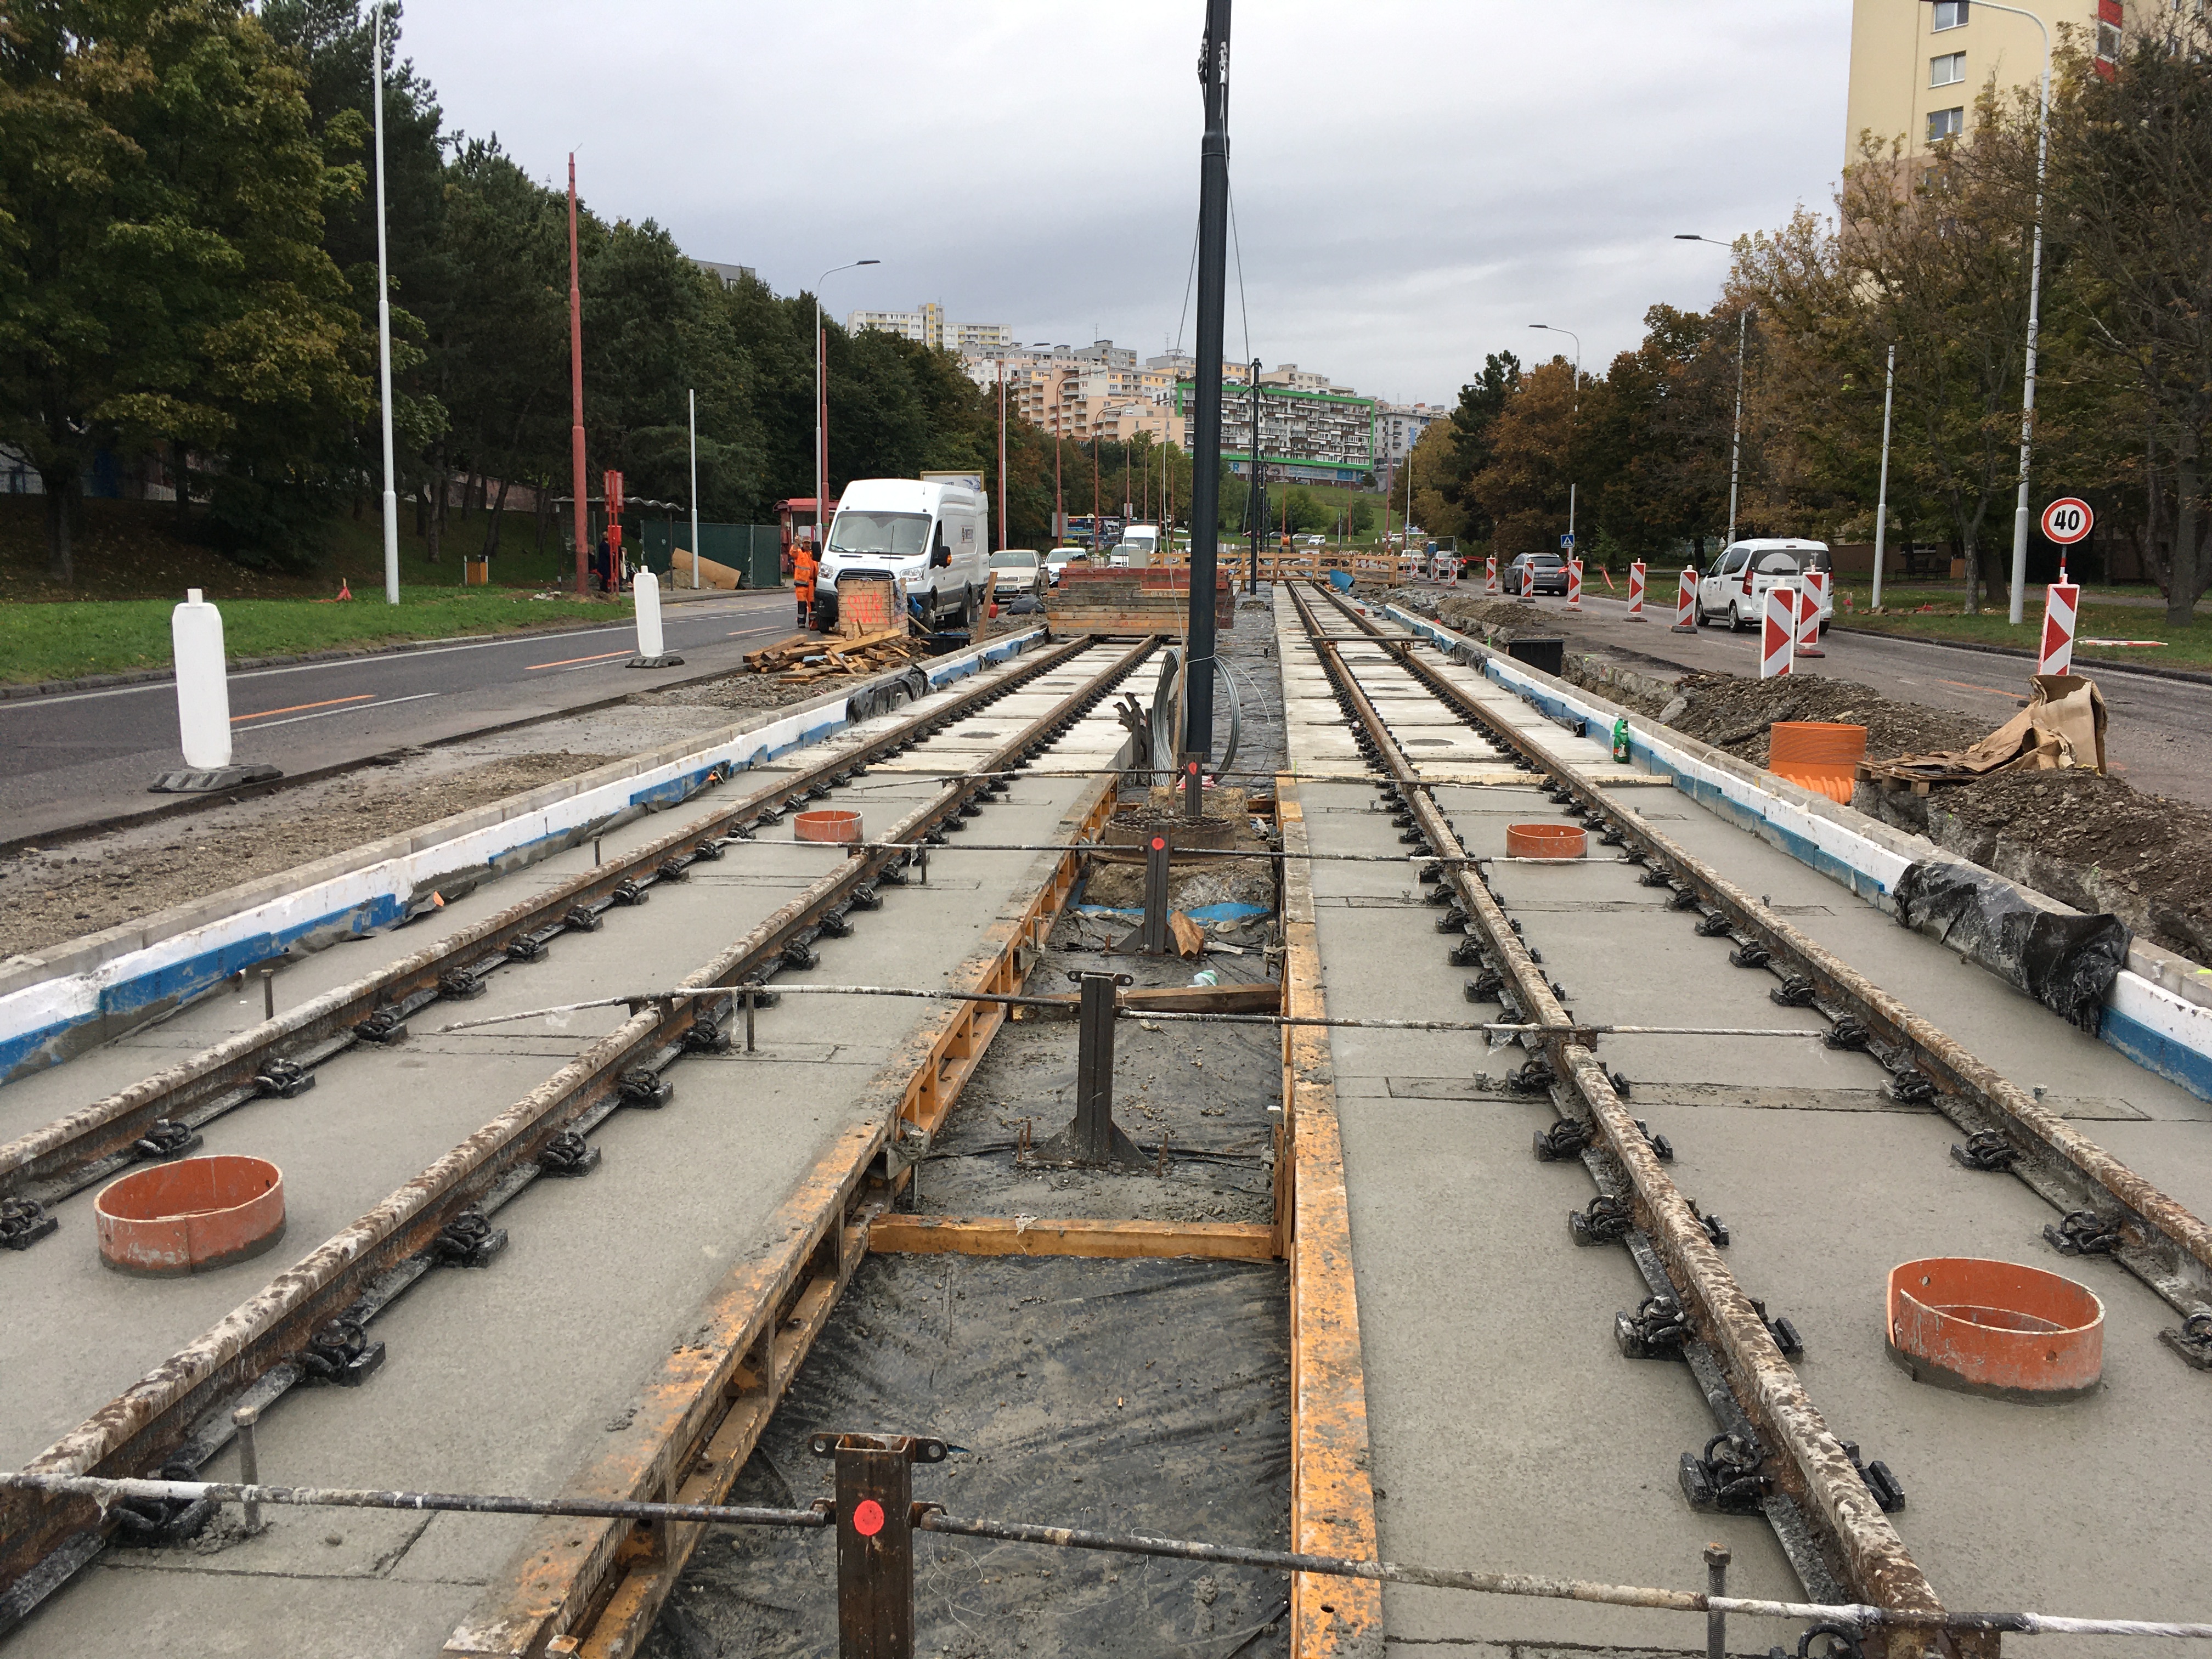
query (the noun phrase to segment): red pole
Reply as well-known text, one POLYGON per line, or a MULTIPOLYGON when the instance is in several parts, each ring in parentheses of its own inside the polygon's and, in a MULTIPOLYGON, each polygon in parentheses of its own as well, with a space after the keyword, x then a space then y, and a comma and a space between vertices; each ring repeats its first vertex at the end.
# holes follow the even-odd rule
POLYGON ((1001 550, 1009 544, 1007 533, 1006 387, 1004 374, 1004 360, 1002 356, 998 362, 999 422, 999 544, 1001 550))
POLYGON ((582 338, 578 237, 578 216, 574 153, 568 157, 568 234, 571 269, 570 291, 572 369, 572 459, 575 563, 575 592, 580 598, 587 594, 589 522, 586 477, 586 453, 583 410, 582 338))

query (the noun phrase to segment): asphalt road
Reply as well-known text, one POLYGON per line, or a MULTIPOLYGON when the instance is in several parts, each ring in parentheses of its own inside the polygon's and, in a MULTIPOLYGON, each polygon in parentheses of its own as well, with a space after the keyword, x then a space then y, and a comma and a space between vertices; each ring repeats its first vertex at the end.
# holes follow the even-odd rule
MULTIPOLYGON (((629 670, 635 634, 629 621, 598 629, 443 646, 235 674, 229 684, 236 763, 268 763, 294 775, 579 707, 708 670, 738 668, 744 653, 794 631, 793 600, 787 590, 669 604, 664 611, 666 648, 685 659, 680 669, 629 670)), ((157 775, 182 767, 173 680, 0 702, 0 840, 36 836, 87 822, 156 808, 178 798, 147 793, 157 775)))
MULTIPOLYGON (((2111 715, 2106 752, 2111 769, 2141 791, 2212 807, 2212 685, 2102 669, 2100 664, 2079 665, 2097 684, 2111 715)), ((1796 672, 1819 673, 1865 685, 1891 696, 1984 717, 1993 730, 2026 702, 2033 664, 2025 659, 1891 637, 1831 631, 1823 641, 1824 659, 1800 662, 1796 672)), ((1711 627, 1692 636, 1672 633, 1671 588, 1668 611, 1648 609, 1644 622, 1629 623, 1626 600, 1584 592, 1584 617, 1568 617, 1562 599, 1539 597, 1534 605, 1563 635, 1613 654, 1688 670, 1755 675, 1759 635, 1711 627)))

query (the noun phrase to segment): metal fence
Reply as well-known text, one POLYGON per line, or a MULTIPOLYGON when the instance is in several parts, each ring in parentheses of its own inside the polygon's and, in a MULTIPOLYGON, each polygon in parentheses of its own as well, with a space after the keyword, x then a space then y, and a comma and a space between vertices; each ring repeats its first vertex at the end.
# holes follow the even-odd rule
MULTIPOLYGON (((724 564, 741 573, 741 586, 747 588, 774 587, 782 585, 781 529, 776 526, 702 523, 699 526, 700 552, 705 561, 724 564)), ((673 551, 690 549, 690 528, 688 520, 646 518, 640 527, 639 550, 647 567, 665 580, 670 573, 673 551)))

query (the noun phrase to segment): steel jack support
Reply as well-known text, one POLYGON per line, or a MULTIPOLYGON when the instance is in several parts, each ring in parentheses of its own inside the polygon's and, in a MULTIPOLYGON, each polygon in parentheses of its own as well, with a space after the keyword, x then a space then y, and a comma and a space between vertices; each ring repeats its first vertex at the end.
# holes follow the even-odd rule
POLYGON ((1131 976, 1081 970, 1069 975, 1080 986, 1079 1056, 1076 1112, 1068 1126, 1037 1147, 1036 1156, 1040 1161, 1103 1166, 1117 1164, 1140 1164, 1146 1161, 1135 1146, 1113 1121, 1115 1024, 1118 988, 1131 983, 1131 976))
POLYGON ((1155 833, 1147 842, 1143 921, 1139 927, 1120 942, 1116 954, 1156 956, 1168 955, 1170 950, 1169 922, 1169 878, 1170 850, 1166 836, 1155 833))
POLYGON ((1194 823, 1204 816, 1203 779, 1200 756, 1187 752, 1182 761, 1184 817, 1194 823))
POLYGON ((949 1449, 942 1440, 921 1437, 817 1434, 809 1438, 813 1455, 835 1458, 841 1659, 913 1659, 914 1611, 912 1464, 945 1462, 949 1449))

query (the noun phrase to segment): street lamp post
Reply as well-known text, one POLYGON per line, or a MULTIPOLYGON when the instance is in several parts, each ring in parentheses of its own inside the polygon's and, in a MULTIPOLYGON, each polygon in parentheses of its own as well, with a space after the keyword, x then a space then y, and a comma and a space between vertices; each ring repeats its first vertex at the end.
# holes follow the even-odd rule
POLYGON ((1893 394, 1896 347, 1893 343, 1888 347, 1885 394, 1884 416, 1873 569, 1871 607, 1880 611, 1886 548, 1887 498, 1893 394))
MULTIPOLYGON (((818 562, 823 549, 822 515, 826 488, 826 421, 825 348, 821 290, 828 276, 845 270, 876 265, 882 262, 873 258, 857 261, 824 270, 816 284, 816 397, 817 431, 816 437, 817 487, 814 501, 811 556, 818 562)), ((812 595, 811 592, 802 597, 811 625, 812 616, 812 595)))
POLYGON ((382 458, 385 480, 382 501, 386 586, 387 604, 399 604, 398 539, 394 454, 389 293, 386 244, 384 133, 383 30, 385 7, 380 3, 376 6, 374 33, 375 173, 379 302, 378 310, 382 458))
MULTIPOLYGON (((1575 424, 1578 419, 1580 365, 1582 348, 1578 335, 1572 331, 1540 324, 1529 325, 1533 330, 1561 332, 1575 341, 1573 399, 1571 414, 1570 446, 1570 468, 1572 463, 1571 445, 1575 424)), ((1579 553, 1575 538, 1577 483, 1571 476, 1568 543, 1571 555, 1579 553)), ((1410 507, 1410 488, 1407 502, 1410 507)))
MULTIPOLYGON (((2038 141, 2037 187, 2026 344, 2019 481, 2014 526, 2008 621, 2015 627, 2023 622, 2027 551, 2031 524, 2030 468, 2037 373, 2040 271, 2044 233, 2044 210, 2050 101, 2051 45, 2049 27, 2037 13, 1995 0, 1974 0, 1978 7, 2028 19, 2038 26, 2044 41, 2038 141)), ((1969 573, 1968 591, 1972 594, 1974 578, 1969 573)))

